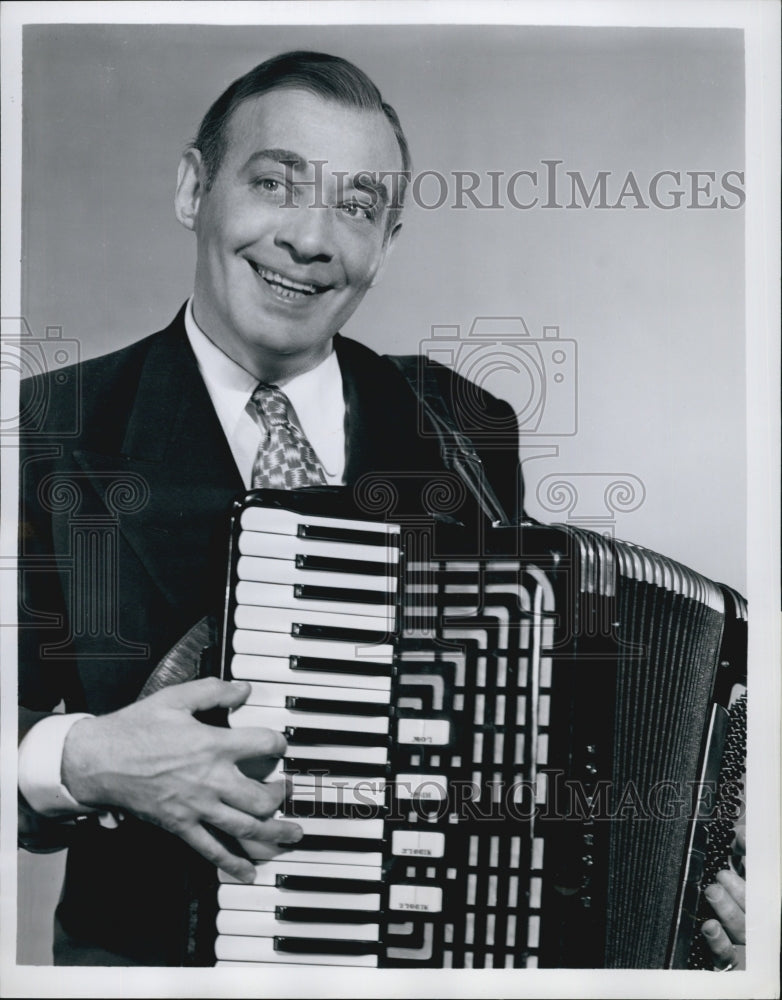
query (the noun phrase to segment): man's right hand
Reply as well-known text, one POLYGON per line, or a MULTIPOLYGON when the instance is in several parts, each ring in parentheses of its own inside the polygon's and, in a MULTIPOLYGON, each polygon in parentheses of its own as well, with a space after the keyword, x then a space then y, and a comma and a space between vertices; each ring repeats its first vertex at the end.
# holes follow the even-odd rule
POLYGON ((253 863, 231 851, 211 829, 243 841, 257 860, 272 858, 282 845, 290 845, 301 839, 302 831, 296 824, 271 818, 285 797, 285 782, 256 780, 242 773, 237 762, 253 760, 252 774, 262 779, 272 772, 287 746, 282 735, 263 728, 227 729, 206 725, 193 718, 194 713, 217 708, 234 708, 245 702, 251 687, 245 682, 227 682, 209 678, 173 685, 111 714, 79 720, 66 737, 62 762, 62 781, 80 804, 96 807, 118 807, 175 834, 219 868, 243 882, 252 882, 255 874, 253 863))

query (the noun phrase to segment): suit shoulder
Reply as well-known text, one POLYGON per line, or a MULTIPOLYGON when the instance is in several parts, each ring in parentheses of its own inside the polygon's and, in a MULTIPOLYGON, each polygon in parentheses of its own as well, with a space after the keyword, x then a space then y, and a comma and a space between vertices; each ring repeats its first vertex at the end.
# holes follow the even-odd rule
MULTIPOLYGON (((433 378, 440 393, 447 401, 460 423, 465 421, 475 429, 481 423, 480 414, 490 414, 495 421, 500 416, 504 422, 514 417, 513 407, 506 401, 494 395, 475 382, 440 362, 421 355, 400 356, 405 362, 405 366, 408 377, 416 378, 425 391, 425 383, 421 383, 423 377, 433 378)), ((386 355, 385 358, 391 361, 396 356, 386 355)))
MULTIPOLYGON (((132 403, 141 370, 155 344, 173 334, 171 326, 122 348, 92 359, 43 371, 21 381, 20 389, 19 422, 22 435, 65 435, 80 438, 82 429, 100 426, 101 421, 111 422, 112 415, 123 411, 132 403)), ((43 368, 48 358, 43 355, 35 360, 39 368, 43 368)))

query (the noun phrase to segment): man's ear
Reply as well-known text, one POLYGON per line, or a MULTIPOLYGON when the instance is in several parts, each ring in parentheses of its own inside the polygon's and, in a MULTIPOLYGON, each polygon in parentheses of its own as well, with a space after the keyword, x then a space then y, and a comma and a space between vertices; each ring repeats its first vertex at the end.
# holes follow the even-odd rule
POLYGON ((175 199, 175 213, 178 220, 184 227, 192 231, 195 227, 204 186, 203 165, 201 154, 199 150, 189 147, 183 154, 179 163, 175 199))
POLYGON ((371 282, 369 287, 375 287, 380 281, 384 272, 388 259, 393 249, 398 236, 402 228, 402 223, 397 223, 386 237, 379 265, 371 282))

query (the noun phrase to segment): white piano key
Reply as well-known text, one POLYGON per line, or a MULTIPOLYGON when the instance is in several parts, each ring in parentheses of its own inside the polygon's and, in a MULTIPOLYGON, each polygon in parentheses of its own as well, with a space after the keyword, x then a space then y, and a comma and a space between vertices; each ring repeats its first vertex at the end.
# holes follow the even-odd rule
POLYGON ((284 965, 303 966, 319 965, 353 967, 378 967, 378 958, 374 955, 346 956, 342 955, 285 953, 274 950, 274 938, 260 938, 226 935, 218 935, 215 944, 215 955, 219 964, 271 963, 284 965))
POLYGON ((368 531, 385 534, 391 539, 399 537, 400 529, 398 525, 368 520, 337 518, 304 514, 291 511, 267 507, 248 507, 242 512, 240 524, 243 530, 297 535, 300 526, 305 525, 335 528, 354 531, 368 531))
MULTIPOLYGON (((277 875, 298 875, 310 877, 339 878, 358 878, 364 880, 381 882, 382 876, 382 866, 357 866, 340 864, 328 864, 313 862, 292 862, 287 860, 273 859, 273 860, 256 862, 255 885, 275 885, 277 875)), ((225 872, 218 870, 219 882, 229 884, 245 884, 225 872)))
POLYGON ((290 633, 294 624, 301 624, 375 631, 383 635, 391 631, 394 621, 393 616, 365 616, 361 617, 338 613, 333 610, 308 611, 296 608, 268 608, 245 605, 239 605, 236 609, 234 619, 237 627, 264 631, 290 633))
POLYGON ((287 756, 304 760, 344 762, 355 761, 359 755, 362 762, 378 764, 388 764, 388 749, 383 747, 331 746, 315 746, 295 744, 289 744, 287 756))
POLYGON ((309 639, 271 632, 259 632, 251 630, 237 629, 233 636, 233 652, 275 657, 302 656, 353 662, 364 661, 387 664, 392 662, 394 649, 391 644, 363 644, 322 639, 309 639))
POLYGON ((397 591, 397 576, 376 575, 298 568, 294 562, 250 556, 241 556, 237 561, 236 573, 239 580, 286 584, 308 584, 326 587, 346 587, 391 593, 397 591))
POLYGON ((359 732, 379 734, 386 734, 389 730, 389 718, 381 717, 313 713, 294 710, 242 705, 232 712, 230 718, 232 727, 249 726, 266 728, 282 732, 289 726, 323 729, 344 732, 359 732))
MULTIPOLYGON (((364 616, 392 614, 395 607, 393 595, 389 595, 383 604, 370 604, 350 601, 303 598, 295 596, 293 584, 284 585, 265 582, 242 581, 236 584, 235 596, 236 604, 262 607, 297 608, 315 611, 333 609, 340 613, 364 616)), ((348 579, 342 589, 355 590, 357 595, 363 592, 359 589, 351 587, 348 579)))
POLYGON ((337 558, 395 564, 399 559, 399 547, 395 545, 382 546, 304 538, 253 531, 241 531, 238 540, 238 549, 241 554, 261 557, 293 560, 298 555, 315 555, 330 558, 337 558))
POLYGON ((350 923, 309 923, 293 921, 278 920, 273 913, 262 911, 221 910, 217 917, 216 927, 219 934, 264 937, 284 936, 342 940, 380 941, 379 924, 375 923, 358 924, 350 923))
POLYGON ((339 689, 335 691, 332 687, 312 684, 297 685, 293 691, 288 684, 273 683, 252 683, 250 695, 245 704, 284 708, 286 697, 293 696, 329 700, 333 700, 337 703, 369 702, 384 705, 389 705, 389 697, 383 691, 365 690, 354 688, 339 689))
POLYGON ((290 779, 294 788, 317 787, 338 789, 364 789, 382 792, 385 788, 386 784, 385 778, 361 776, 302 773, 296 773, 295 771, 290 773, 290 779))
MULTIPOLYGON (((390 694, 392 678, 350 673, 337 673, 296 669, 291 669, 288 657, 259 656, 244 654, 235 654, 231 660, 231 677, 238 680, 265 681, 297 686, 310 682, 318 685, 338 688, 342 690, 353 689, 362 691, 373 690, 384 692, 387 698, 390 694)), ((290 694, 295 694, 297 690, 291 690, 290 694)))
POLYGON ((349 779, 332 778, 333 784, 329 782, 328 777, 315 777, 304 775, 293 777, 293 786, 290 796, 291 800, 298 803, 338 803, 343 805, 384 806, 385 796, 383 788, 378 789, 377 782, 367 778, 349 779), (300 779, 309 778, 309 781, 300 779))
POLYGON ((218 904, 221 909, 238 910, 274 911, 277 906, 286 906, 323 909, 346 909, 371 912, 379 912, 381 904, 380 892, 353 893, 349 892, 317 892, 293 890, 262 885, 223 884, 218 887, 218 904))
POLYGON ((383 836, 384 824, 383 819, 336 819, 301 817, 294 821, 302 828, 305 835, 340 837, 353 837, 380 840, 383 836))

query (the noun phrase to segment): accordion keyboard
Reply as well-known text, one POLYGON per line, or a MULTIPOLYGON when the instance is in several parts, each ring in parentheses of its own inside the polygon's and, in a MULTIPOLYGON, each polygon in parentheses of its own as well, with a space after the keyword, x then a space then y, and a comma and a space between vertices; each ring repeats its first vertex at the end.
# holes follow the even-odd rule
POLYGON ((446 527, 440 534, 343 514, 337 502, 266 491, 248 496, 235 513, 222 653, 224 676, 251 682, 251 696, 228 717, 230 726, 262 726, 284 732, 289 748, 278 769, 291 789, 281 814, 301 824, 304 839, 269 861, 257 861, 254 886, 220 875, 215 953, 218 965, 277 963, 292 966, 511 968, 562 965, 662 967, 666 962, 691 824, 685 816, 672 823, 626 822, 627 809, 660 785, 680 787, 700 776, 701 737, 693 738, 693 719, 708 730, 720 650, 723 599, 717 586, 647 551, 568 529, 531 528, 522 536, 516 528, 490 530, 478 546, 446 527), (660 931, 645 939, 641 851, 680 857, 660 880, 660 931))

